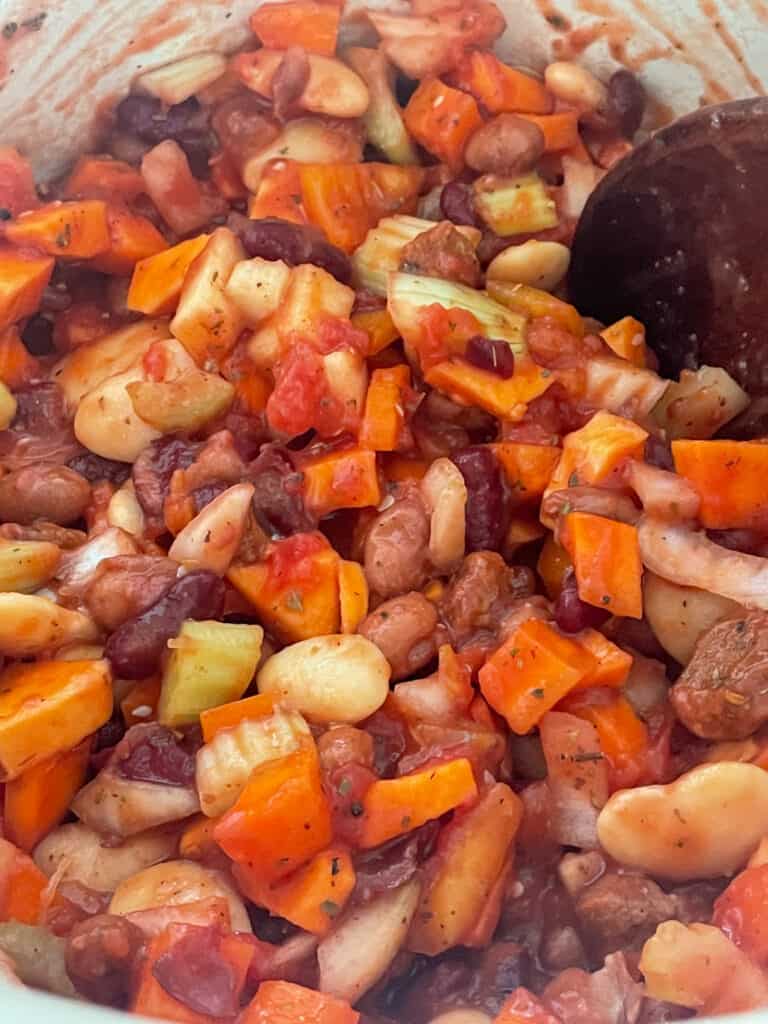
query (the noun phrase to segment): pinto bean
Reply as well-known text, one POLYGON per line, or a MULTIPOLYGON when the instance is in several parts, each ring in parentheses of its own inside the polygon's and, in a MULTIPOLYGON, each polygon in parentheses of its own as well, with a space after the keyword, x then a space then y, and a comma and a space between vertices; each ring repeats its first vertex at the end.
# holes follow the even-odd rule
POLYGON ((513 114, 503 113, 492 118, 473 134, 466 147, 465 156, 467 165, 481 173, 491 173, 503 175, 517 175, 525 173, 533 169, 545 151, 545 141, 543 132, 537 125, 513 114))
POLYGON ((585 939, 594 955, 599 959, 620 949, 639 949, 643 942, 651 936, 659 924, 677 915, 677 902, 674 896, 664 892, 658 884, 643 875, 611 873, 603 876, 582 890, 575 902, 575 910, 585 939))
POLYGON ((144 935, 138 927, 124 917, 110 914, 99 914, 75 925, 68 939, 66 949, 66 961, 67 971, 78 992, 97 1002, 109 1005, 122 1005, 129 993, 132 973, 136 960, 144 944, 144 935))
POLYGON ((84 603, 94 620, 108 632, 112 632, 129 619, 141 613, 154 604, 176 580, 179 566, 170 559, 145 555, 124 555, 106 559, 99 564, 84 594, 84 603))
POLYGON ((74 470, 62 466, 41 464, 17 470, 0 479, 0 517, 3 521, 30 524, 37 520, 42 519, 62 525, 70 523, 81 517, 91 499, 91 488, 87 481, 74 470))
POLYGON ((384 602, 361 623, 358 632, 373 642, 382 652, 390 663, 393 679, 403 679, 413 675, 418 669, 422 668, 435 656, 437 649, 436 633, 438 618, 435 606, 419 592, 414 591, 384 602))
POLYGON ((364 567, 367 580, 372 590, 384 598, 418 589, 426 580, 426 564, 430 526, 426 507, 420 496, 415 491, 408 491, 377 517, 368 533, 364 548, 364 567))
POLYGON ((449 221, 445 220, 420 234, 405 245, 401 253, 400 262, 400 269, 408 273, 421 274, 458 282, 471 287, 478 287, 481 277, 480 265, 475 253, 475 245, 449 221))
POLYGON ((459 642, 478 630, 495 630, 504 614, 518 599, 528 597, 533 591, 530 572, 522 567, 508 567, 500 554, 483 551, 473 553, 467 556, 446 591, 441 602, 441 612, 455 639, 459 642))
POLYGON ((698 642, 692 658, 670 692, 670 698, 679 718, 695 735, 708 739, 743 739, 755 732, 768 718, 768 612, 756 611, 726 620, 713 626, 698 642))

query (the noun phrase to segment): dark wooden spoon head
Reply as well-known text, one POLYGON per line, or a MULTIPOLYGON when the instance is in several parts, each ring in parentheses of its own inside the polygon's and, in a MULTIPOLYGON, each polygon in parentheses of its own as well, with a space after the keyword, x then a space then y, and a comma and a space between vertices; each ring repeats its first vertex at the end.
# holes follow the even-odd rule
POLYGON ((606 175, 587 202, 575 235, 569 281, 571 299, 583 313, 607 322, 632 314, 645 324, 649 341, 659 358, 663 374, 676 377, 681 369, 713 364, 726 368, 751 395, 768 395, 768 98, 760 97, 703 108, 664 128, 634 150, 606 175))

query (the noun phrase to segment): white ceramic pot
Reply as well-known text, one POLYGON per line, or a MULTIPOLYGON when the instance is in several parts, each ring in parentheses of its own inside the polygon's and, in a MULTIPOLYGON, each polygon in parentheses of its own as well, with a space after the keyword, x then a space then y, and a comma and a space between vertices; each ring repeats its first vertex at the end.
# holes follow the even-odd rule
MULTIPOLYGON (((135 74, 181 55, 209 49, 231 50, 248 39, 247 19, 257 0, 18 0, 0 0, 0 143, 13 144, 32 159, 39 177, 60 175, 77 154, 95 143, 106 112, 127 90, 135 74)), ((603 76, 622 63, 640 75, 651 98, 650 122, 659 125, 700 105, 768 91, 768 0, 495 0, 508 11, 509 25, 499 50, 515 63, 540 69, 548 60, 577 58, 603 76)), ((131 1019, 120 1013, 0 984, 0 1022, 7 1024, 105 1024, 122 1024, 131 1019)), ((768 1010, 717 1020, 717 1024, 768 1024, 768 1010)), ((400 0, 373 0, 377 6, 396 7, 400 0)), ((350 0, 347 8, 364 9, 362 0, 350 0)))

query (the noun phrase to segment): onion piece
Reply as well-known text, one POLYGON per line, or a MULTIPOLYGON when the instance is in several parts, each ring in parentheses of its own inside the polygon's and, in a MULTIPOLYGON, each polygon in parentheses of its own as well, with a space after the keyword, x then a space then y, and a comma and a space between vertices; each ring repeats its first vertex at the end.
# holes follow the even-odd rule
POLYGON ((597 833, 598 812, 608 798, 607 764, 602 754, 595 726, 576 716, 562 712, 547 712, 540 724, 540 735, 548 771, 547 783, 551 796, 551 833, 559 843, 584 849, 599 849, 597 833))
POLYGON ((710 541, 704 533, 697 532, 685 526, 668 523, 652 517, 643 517, 638 526, 638 536, 642 561, 646 568, 663 578, 678 584, 718 594, 748 608, 768 610, 768 559, 730 550, 710 541))
POLYGON ((639 498, 646 514, 662 519, 679 520, 694 519, 698 516, 700 504, 699 494, 689 482, 675 473, 638 461, 630 461, 627 470, 627 481, 639 498))
POLYGON ((700 637, 721 619, 738 614, 743 610, 740 605, 722 596, 703 590, 679 585, 650 572, 645 572, 643 580, 643 606, 645 616, 658 641, 667 653, 684 666, 690 661, 700 637))
POLYGON ((0 924, 0 957, 3 953, 10 958, 15 969, 14 974, 25 984, 59 995, 74 997, 76 993, 67 973, 65 962, 66 941, 55 936, 46 928, 10 921, 0 924))
POLYGON ((255 490, 253 484, 241 483, 232 486, 212 500, 176 537, 168 553, 169 557, 183 565, 186 570, 206 569, 223 576, 235 555, 242 539, 252 498, 255 490))
POLYGON ((317 953, 320 974, 319 989, 353 1004, 380 979, 390 965, 406 937, 420 897, 420 883, 413 880, 385 894, 370 903, 353 909, 333 932, 321 941, 317 953))

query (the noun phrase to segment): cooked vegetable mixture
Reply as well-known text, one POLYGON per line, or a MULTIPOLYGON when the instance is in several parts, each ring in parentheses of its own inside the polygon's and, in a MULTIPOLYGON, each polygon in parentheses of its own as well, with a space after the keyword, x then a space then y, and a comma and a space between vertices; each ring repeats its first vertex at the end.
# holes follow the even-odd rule
POLYGON ((284 0, 254 12, 252 48, 231 57, 204 52, 143 73, 117 108, 102 152, 82 157, 63 181, 34 184, 31 168, 15 149, 0 150, 0 793, 0 978, 184 1024, 436 1024, 650 1024, 768 1004, 768 445, 733 439, 750 398, 722 368, 703 366, 665 381, 637 319, 601 324, 567 303, 568 244, 586 198, 607 169, 629 151, 644 114, 643 88, 628 70, 602 82, 573 62, 550 63, 542 75, 505 64, 491 51, 505 20, 488 0, 413 0, 411 14, 376 12, 346 20, 331 0, 284 0))

